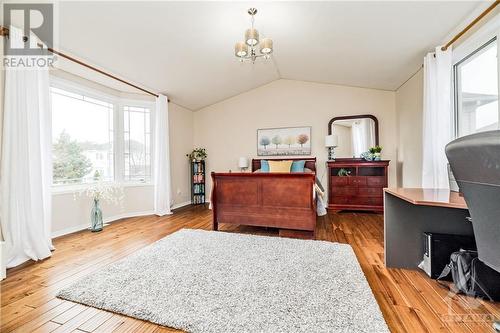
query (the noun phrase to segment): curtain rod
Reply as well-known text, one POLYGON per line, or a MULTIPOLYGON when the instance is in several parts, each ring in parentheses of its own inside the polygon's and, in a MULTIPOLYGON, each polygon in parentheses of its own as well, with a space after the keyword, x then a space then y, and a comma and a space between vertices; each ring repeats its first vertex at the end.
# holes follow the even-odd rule
POLYGON ((500 0, 495 0, 493 4, 491 5, 484 11, 475 19, 461 31, 456 35, 447 43, 441 48, 442 51, 446 51, 449 47, 461 37, 468 31, 478 22, 494 9, 500 2, 500 0))
MULTIPOLYGON (((159 95, 155 93, 140 87, 127 81, 104 71, 86 63, 64 53, 49 47, 48 46, 47 50, 52 53, 62 57, 73 62, 90 69, 120 82, 144 92, 155 97, 159 97, 159 95)), ((8 37, 9 35, 9 29, 5 27, 1 26, 0 29, 0 35, 8 37)), ((40 43, 36 44, 41 48, 44 46, 40 43)), ((169 98, 167 102, 170 102, 169 98)))
MULTIPOLYGON (((50 52, 80 65, 88 68, 101 74, 128 85, 155 97, 159 97, 159 95, 155 93, 140 87, 122 79, 106 72, 86 63, 83 62, 77 59, 59 51, 49 47, 46 49, 50 52)), ((43 46, 40 44, 38 44, 38 46, 43 46)))

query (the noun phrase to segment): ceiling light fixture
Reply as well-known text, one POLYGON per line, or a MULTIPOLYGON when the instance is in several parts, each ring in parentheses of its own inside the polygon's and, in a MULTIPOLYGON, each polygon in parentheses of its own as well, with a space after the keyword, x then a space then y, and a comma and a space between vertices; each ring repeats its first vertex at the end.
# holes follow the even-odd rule
POLYGON ((254 28, 254 17, 257 12, 257 8, 251 8, 247 11, 251 18, 251 28, 246 30, 245 35, 245 42, 237 42, 235 45, 235 56, 242 62, 246 60, 250 60, 254 64, 256 59, 262 57, 265 59, 269 59, 273 51, 273 43, 272 39, 268 38, 263 38, 260 42, 259 38, 259 34, 258 30, 254 28))

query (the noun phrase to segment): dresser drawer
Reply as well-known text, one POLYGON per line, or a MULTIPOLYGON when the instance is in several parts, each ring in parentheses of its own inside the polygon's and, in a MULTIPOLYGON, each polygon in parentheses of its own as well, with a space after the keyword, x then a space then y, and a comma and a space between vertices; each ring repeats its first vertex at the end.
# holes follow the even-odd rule
POLYGON ((330 200, 329 204, 334 204, 338 205, 342 204, 343 205, 347 205, 351 203, 352 199, 351 197, 332 197, 330 200))
POLYGON ((383 206, 383 198, 381 197, 364 197, 358 196, 354 201, 358 204, 372 206, 383 206))
POLYGON ((383 188, 381 187, 359 187, 358 190, 358 196, 363 197, 382 197, 383 195, 383 188))
POLYGON ((357 196, 358 194, 358 189, 355 187, 332 187, 330 190, 331 194, 335 197, 336 197, 343 196, 341 197, 350 196, 357 196))
POLYGON ((363 186, 367 185, 367 177, 363 177, 351 176, 353 177, 348 177, 349 179, 349 185, 359 186, 363 186))
POLYGON ((367 185, 370 186, 385 187, 386 185, 386 181, 385 177, 381 176, 373 176, 367 178, 367 185))
POLYGON ((349 184, 348 182, 348 178, 351 178, 347 176, 332 176, 331 178, 331 182, 332 186, 345 186, 349 184))

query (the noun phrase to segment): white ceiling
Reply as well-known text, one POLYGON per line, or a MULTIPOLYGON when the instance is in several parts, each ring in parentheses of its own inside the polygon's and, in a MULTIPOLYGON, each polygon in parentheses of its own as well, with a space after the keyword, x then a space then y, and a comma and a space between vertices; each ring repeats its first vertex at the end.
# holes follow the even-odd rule
MULTIPOLYGON (((59 37, 55 44, 62 50, 92 64, 154 91, 168 94, 173 101, 192 110, 198 109, 280 78, 320 82, 389 90, 395 90, 420 67, 423 55, 439 43, 478 6, 478 2, 449 1, 383 2, 169 2, 116 2, 61 2, 59 9, 59 37), (252 6, 257 7, 256 26, 263 35, 274 40, 275 52, 273 61, 260 61, 255 64, 239 63, 233 55, 234 43, 242 39, 244 31, 250 24, 246 9, 252 6)), ((124 91, 134 91, 121 84, 115 83, 74 65, 61 61, 60 67, 73 73, 124 91)))

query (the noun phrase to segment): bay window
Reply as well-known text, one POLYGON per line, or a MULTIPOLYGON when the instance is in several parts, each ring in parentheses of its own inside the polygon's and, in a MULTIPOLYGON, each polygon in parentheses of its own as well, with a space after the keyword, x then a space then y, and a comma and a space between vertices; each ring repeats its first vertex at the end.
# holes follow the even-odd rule
POLYGON ((151 120, 153 107, 152 103, 139 100, 123 100, 118 97, 105 94, 54 79, 51 89, 52 118, 53 162, 53 186, 91 183, 98 180, 122 182, 147 183, 151 182, 151 155, 152 143, 151 120))

